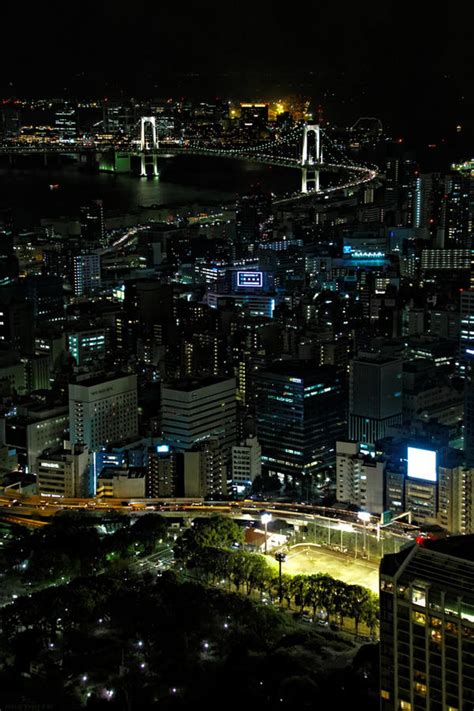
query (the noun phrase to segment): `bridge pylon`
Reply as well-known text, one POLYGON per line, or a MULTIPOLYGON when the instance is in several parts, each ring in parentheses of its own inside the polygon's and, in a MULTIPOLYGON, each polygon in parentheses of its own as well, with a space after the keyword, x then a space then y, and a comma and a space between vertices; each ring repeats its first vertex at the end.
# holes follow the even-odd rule
POLYGON ((149 173, 148 168, 151 167, 152 176, 158 176, 157 159, 157 151, 159 147, 156 125, 156 120, 154 116, 144 116, 140 118, 140 154, 141 164, 140 177, 147 177, 149 173), (151 137, 150 135, 151 128, 151 137))
POLYGON ((320 128, 319 124, 305 124, 303 131, 303 139, 301 159, 302 173, 302 183, 301 192, 304 193, 311 191, 320 192, 320 173, 319 168, 322 162, 322 154, 320 128))

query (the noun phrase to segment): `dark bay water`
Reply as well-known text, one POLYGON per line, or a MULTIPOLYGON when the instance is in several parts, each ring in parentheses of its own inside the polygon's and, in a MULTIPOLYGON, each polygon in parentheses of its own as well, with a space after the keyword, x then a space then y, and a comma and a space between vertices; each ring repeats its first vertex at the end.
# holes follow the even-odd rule
POLYGON ((252 185, 260 184, 264 189, 276 192, 285 192, 296 188, 300 180, 299 171, 260 165, 244 161, 234 161, 226 159, 193 157, 178 157, 159 161, 160 178, 146 179, 133 176, 81 172, 75 164, 43 167, 40 160, 10 168, 5 163, 0 166, 0 208, 13 207, 16 225, 20 227, 33 227, 43 217, 56 217, 62 215, 77 216, 80 206, 90 200, 102 199, 105 211, 126 211, 138 206, 187 204, 194 203, 228 203, 234 201, 238 194, 249 190, 252 185), (58 190, 50 190, 51 184, 59 184, 58 190))

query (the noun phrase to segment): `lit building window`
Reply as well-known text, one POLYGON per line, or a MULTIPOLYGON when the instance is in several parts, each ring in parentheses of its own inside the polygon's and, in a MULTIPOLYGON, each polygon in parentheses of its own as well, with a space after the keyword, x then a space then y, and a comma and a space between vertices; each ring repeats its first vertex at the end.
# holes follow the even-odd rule
POLYGON ((424 613, 420 613, 415 611, 414 610, 412 618, 414 623, 422 625, 426 625, 426 616, 424 613))

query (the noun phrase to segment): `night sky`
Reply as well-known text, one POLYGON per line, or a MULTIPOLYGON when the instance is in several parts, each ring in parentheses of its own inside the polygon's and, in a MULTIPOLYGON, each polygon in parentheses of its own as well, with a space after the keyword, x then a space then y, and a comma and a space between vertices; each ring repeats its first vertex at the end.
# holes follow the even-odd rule
POLYGON ((253 3, 231 0, 219 3, 204 0, 189 7, 181 3, 165 3, 142 0, 99 2, 60 2, 38 3, 35 8, 15 10, 14 3, 2 10, 4 28, 0 50, 1 57, 0 90, 2 95, 34 95, 115 96, 121 91, 134 96, 170 96, 244 98, 275 98, 289 92, 311 95, 317 103, 326 91, 325 105, 335 120, 361 114, 376 114, 403 131, 411 125, 436 130, 468 121, 474 115, 472 94, 474 49, 470 12, 458 4, 440 9, 430 2, 360 2, 346 9, 346 4, 332 2, 286 3, 284 11, 271 3, 253 3))

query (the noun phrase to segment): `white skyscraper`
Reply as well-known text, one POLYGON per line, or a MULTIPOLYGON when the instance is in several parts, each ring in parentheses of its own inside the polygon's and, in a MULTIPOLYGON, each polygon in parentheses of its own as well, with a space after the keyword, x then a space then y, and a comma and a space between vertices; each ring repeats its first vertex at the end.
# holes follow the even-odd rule
POLYGON ((135 438, 138 434, 137 381, 136 375, 125 375, 108 378, 99 377, 69 385, 70 440, 72 444, 79 443, 86 444, 91 452, 97 451, 101 446, 111 443, 116 443, 135 438))

